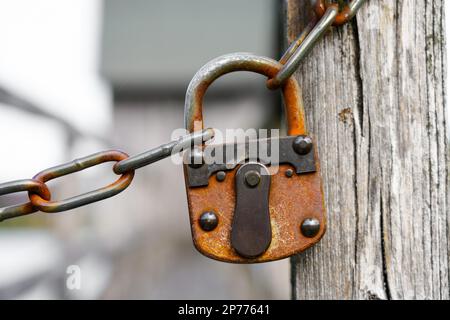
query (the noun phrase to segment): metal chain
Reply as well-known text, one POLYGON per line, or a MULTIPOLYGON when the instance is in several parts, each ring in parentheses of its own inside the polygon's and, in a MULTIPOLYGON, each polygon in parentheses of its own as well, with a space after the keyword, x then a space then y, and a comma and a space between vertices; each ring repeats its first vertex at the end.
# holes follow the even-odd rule
POLYGON ((117 150, 106 151, 97 153, 57 166, 47 169, 37 174, 33 179, 12 181, 6 183, 0 184, 0 196, 13 193, 27 191, 29 198, 29 202, 4 208, 0 208, 0 222, 9 219, 30 214, 39 211, 50 213, 65 211, 73 209, 117 195, 128 187, 132 181, 135 170, 168 157, 172 155, 202 144, 207 141, 211 140, 214 136, 214 130, 209 128, 201 131, 196 132, 138 155, 130 157, 125 153, 117 150), (78 172, 106 162, 116 162, 113 168, 114 173, 121 176, 118 180, 108 186, 61 201, 51 201, 51 192, 45 183, 51 180, 73 173, 78 172))
POLYGON ((280 63, 284 65, 275 77, 268 80, 267 85, 270 89, 276 89, 283 85, 294 73, 298 68, 301 63, 315 45, 323 36, 330 26, 340 26, 350 21, 361 7, 367 0, 355 0, 351 1, 341 9, 339 3, 332 3, 325 0, 315 0, 314 9, 316 16, 306 27, 300 35, 289 47, 286 52, 280 60, 280 63))
MULTIPOLYGON (((117 195, 128 187, 132 181, 135 170, 156 162, 172 155, 202 144, 214 137, 214 129, 208 129, 196 132, 179 139, 132 157, 123 152, 115 150, 100 152, 43 171, 36 175, 33 179, 13 181, 0 184, 0 196, 13 193, 27 191, 29 198, 29 202, 0 209, 0 221, 33 213, 39 211, 50 213, 70 210, 117 195), (113 166, 113 172, 121 177, 118 180, 108 186, 61 201, 51 201, 51 192, 45 183, 51 180, 95 166, 103 163, 112 161, 117 163, 113 166)), ((338 26, 346 23, 352 19, 366 0, 353 0, 342 8, 338 3, 332 3, 327 0, 314 0, 314 9, 316 16, 307 26, 298 38, 290 46, 279 62, 285 66, 273 78, 268 80, 267 86, 272 89, 279 88, 292 76, 302 61, 331 25, 338 26)))

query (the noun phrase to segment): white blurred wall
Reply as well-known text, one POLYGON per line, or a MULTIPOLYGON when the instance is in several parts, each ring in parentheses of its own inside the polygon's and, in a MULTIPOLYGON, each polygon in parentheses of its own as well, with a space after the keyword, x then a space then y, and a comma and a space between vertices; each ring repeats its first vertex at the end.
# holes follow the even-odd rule
MULTIPOLYGON (((79 0, 75 1, 47 0, 34 1, 30 0, 0 0, 0 37, 1 41, 0 66, 0 86, 8 89, 31 101, 41 107, 65 119, 84 132, 100 135, 105 133, 111 122, 111 105, 110 90, 101 80, 98 74, 99 64, 99 46, 101 34, 102 0, 79 0)), ((2 158, 2 167, 10 169, 0 171, 0 180, 24 178, 29 177, 46 167, 67 160, 64 147, 65 132, 54 122, 19 111, 0 104, 0 137, 9 137, 0 139, 0 150, 8 155, 2 158)))
MULTIPOLYGON (((41 170, 90 153, 104 147, 95 139, 87 138, 91 135, 105 136, 111 124, 112 112, 110 88, 100 79, 98 73, 100 56, 99 52, 101 32, 102 0, 39 0, 0 0, 0 88, 30 102, 36 107, 29 112, 5 102, 5 97, 0 90, 0 147, 1 159, 0 182, 16 179, 30 178, 41 170), (62 123, 37 114, 48 113, 63 119, 86 137, 77 137, 68 145, 69 134, 62 123)), ((80 263, 78 251, 81 246, 72 247, 69 240, 78 239, 83 244, 83 229, 76 226, 82 226, 77 215, 56 216, 52 219, 40 213, 36 220, 42 227, 34 228, 11 227, 7 224, 0 225, 0 297, 5 298, 59 298, 67 296, 64 290, 67 265, 74 263, 80 263)), ((102 175, 101 170, 89 178, 71 177, 68 183, 56 183, 55 198, 60 198, 59 189, 66 190, 67 196, 85 190, 102 175)), ((84 297, 96 297, 93 290, 86 287, 84 297)), ((25 195, 17 194, 19 198, 13 200, 27 199, 25 195)), ((28 222, 29 216, 18 220, 18 222, 28 222)), ((98 275, 95 267, 92 272, 98 275)), ((3 196, 0 202, 9 196, 3 196)))

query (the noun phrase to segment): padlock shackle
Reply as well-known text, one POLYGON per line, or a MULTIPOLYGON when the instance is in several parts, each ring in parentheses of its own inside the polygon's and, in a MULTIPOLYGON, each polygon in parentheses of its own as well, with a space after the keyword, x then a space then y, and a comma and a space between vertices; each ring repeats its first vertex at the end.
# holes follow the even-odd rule
MULTIPOLYGON (((239 71, 248 71, 258 73, 266 76, 270 78, 274 77, 282 67, 280 63, 269 58, 255 55, 250 53, 234 53, 219 57, 209 62, 199 70, 190 83, 186 93, 185 108, 185 127, 189 132, 198 131, 203 129, 203 117, 202 110, 203 98, 209 86, 216 80, 222 76, 229 73, 239 71)), ((290 77, 282 87, 283 94, 288 125, 288 135, 307 135, 304 111, 300 87, 294 77, 290 77)))

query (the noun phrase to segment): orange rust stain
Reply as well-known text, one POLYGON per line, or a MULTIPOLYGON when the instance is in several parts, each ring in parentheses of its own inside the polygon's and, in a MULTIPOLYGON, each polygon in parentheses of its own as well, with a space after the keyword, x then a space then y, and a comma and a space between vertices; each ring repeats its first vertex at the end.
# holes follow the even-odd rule
POLYGON ((321 181, 319 170, 315 173, 296 175, 290 179, 285 176, 285 171, 292 167, 288 165, 282 165, 278 167, 270 167, 271 177, 271 189, 269 199, 269 203, 272 231, 272 241, 267 251, 261 256, 255 259, 247 259, 238 255, 231 246, 231 229, 235 205, 235 174, 237 169, 228 172, 225 182, 218 182, 214 175, 210 178, 208 187, 196 188, 187 188, 187 193, 192 235, 195 246, 200 253, 217 260, 233 263, 262 263, 282 259, 299 253, 312 246, 320 240, 326 231, 326 219, 321 181), (300 230, 301 223, 307 218, 317 218, 321 223, 321 229, 318 235, 312 239, 304 237, 300 230), (204 212, 211 210, 217 214, 219 221, 218 227, 211 232, 206 232, 201 229, 198 222, 199 218, 204 212))
MULTIPOLYGON (((315 10, 316 14, 319 18, 323 16, 328 8, 333 7, 335 7, 339 9, 339 5, 336 3, 331 3, 325 0, 316 0, 315 10)), ((336 17, 333 26, 340 26, 349 22, 350 18, 350 9, 348 5, 339 12, 339 13, 336 17)))
POLYGON ((352 122, 353 118, 353 113, 351 108, 346 108, 339 112, 338 116, 340 121, 346 124, 349 122, 352 122))

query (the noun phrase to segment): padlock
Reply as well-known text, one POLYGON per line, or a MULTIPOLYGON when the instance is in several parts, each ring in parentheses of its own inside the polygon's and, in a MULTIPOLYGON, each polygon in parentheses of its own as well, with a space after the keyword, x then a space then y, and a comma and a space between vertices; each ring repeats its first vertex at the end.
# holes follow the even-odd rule
MULTIPOLYGON (((277 142, 278 148, 278 160, 275 164, 273 159, 250 159, 245 157, 234 166, 227 163, 206 163, 202 158, 202 150, 198 150, 185 158, 184 170, 190 221, 193 240, 196 249, 205 256, 221 261, 233 263, 259 263, 283 259, 299 253, 316 244, 324 235, 326 228, 326 217, 317 150, 312 139, 307 133, 300 89, 296 79, 291 76, 282 87, 288 127, 288 136, 269 138, 262 142, 270 149, 270 143, 277 142), (200 161, 188 162, 199 157, 200 161)), ((186 95, 185 112, 185 127, 190 132, 203 129, 202 101, 208 87, 218 78, 227 73, 238 71, 252 71, 271 78, 283 67, 280 63, 271 59, 246 53, 236 53, 217 58, 204 66, 191 81, 186 95)), ((222 148, 226 153, 227 148, 223 145, 215 147, 222 148)))

